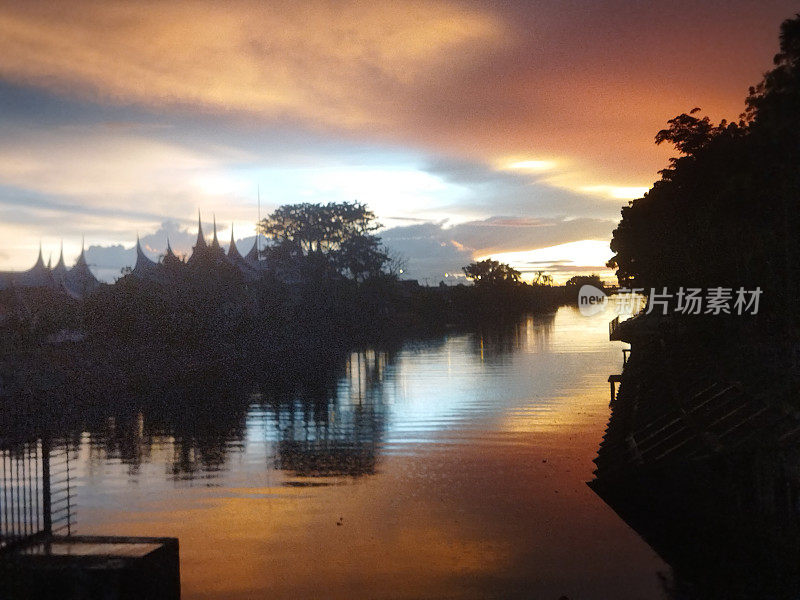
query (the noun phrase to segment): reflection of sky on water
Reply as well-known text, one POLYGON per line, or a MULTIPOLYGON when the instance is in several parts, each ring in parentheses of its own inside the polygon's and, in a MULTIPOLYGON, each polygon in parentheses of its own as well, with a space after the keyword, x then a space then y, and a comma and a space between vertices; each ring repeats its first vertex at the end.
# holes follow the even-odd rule
POLYGON ((653 597, 657 559, 583 484, 591 475, 594 454, 608 416, 607 376, 621 367, 620 345, 608 343, 607 315, 585 318, 572 308, 562 308, 555 315, 531 318, 505 330, 450 334, 431 341, 409 343, 392 355, 372 351, 351 354, 341 376, 324 389, 276 398, 268 393, 246 395, 240 410, 156 425, 147 415, 82 436, 78 466, 79 532, 179 536, 181 544, 184 591, 187 598, 314 597, 413 597, 448 594, 458 597, 515 597, 511 590, 530 588, 554 598, 571 591, 578 598, 606 598, 619 581, 627 581, 631 597, 653 597))
POLYGON ((530 318, 503 330, 451 334, 432 341, 409 343, 393 357, 372 350, 351 353, 334 389, 310 399, 301 395, 268 400, 263 394, 251 394, 251 404, 232 431, 207 429, 187 435, 181 432, 146 433, 144 414, 133 423, 120 423, 109 417, 107 432, 82 433, 80 448, 80 477, 87 483, 82 495, 95 506, 115 491, 144 483, 149 490, 173 487, 175 481, 208 486, 235 485, 275 461, 276 447, 282 443, 372 444, 376 452, 414 455, 428 444, 468 444, 493 432, 510 433, 540 431, 577 424, 586 419, 583 402, 598 403, 593 392, 618 359, 618 349, 607 342, 605 314, 587 318, 573 309, 564 308, 554 315, 530 318))

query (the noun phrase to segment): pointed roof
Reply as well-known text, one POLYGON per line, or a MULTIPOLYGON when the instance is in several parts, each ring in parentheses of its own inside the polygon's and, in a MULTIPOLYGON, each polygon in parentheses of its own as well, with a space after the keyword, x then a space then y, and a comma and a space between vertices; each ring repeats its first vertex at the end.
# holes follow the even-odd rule
POLYGON ((39 246, 38 257, 36 262, 33 268, 34 269, 46 268, 44 264, 42 250, 42 244, 40 240, 39 246))
POLYGON ((73 296, 79 298, 86 296, 102 284, 96 278, 89 268, 85 255, 85 244, 82 238, 81 251, 73 267, 66 272, 63 279, 63 287, 73 296))
POLYGON ((57 287, 51 271, 44 264, 44 260, 42 257, 42 243, 39 241, 39 255, 34 265, 26 271, 19 272, 7 271, 0 274, 0 290, 12 287, 57 287))
POLYGON ((82 236, 82 242, 81 251, 77 259, 73 269, 79 265, 88 267, 85 257, 85 242, 82 236))
POLYGON ((26 271, 15 273, 7 273, 4 278, 5 283, 2 287, 16 286, 21 287, 54 287, 55 283, 52 275, 44 263, 42 253, 42 246, 40 241, 37 260, 33 267, 26 271))
POLYGON ((233 222, 231 228, 231 239, 227 254, 220 248, 219 253, 219 257, 216 258, 217 262, 226 263, 238 271, 243 276, 245 281, 250 282, 258 280, 261 276, 257 271, 257 265, 249 261, 239 253, 235 240, 233 222))
POLYGON ((167 246, 166 251, 162 260, 162 265, 169 267, 171 267, 184 264, 183 262, 173 251, 170 244, 168 236, 167 238, 167 246))
POLYGON ((60 246, 60 252, 58 261, 56 265, 52 270, 52 273, 56 281, 61 281, 66 274, 67 270, 64 262, 63 253, 63 239, 60 246))
POLYGON ((192 265, 204 255, 207 253, 208 246, 207 246, 202 229, 202 225, 200 213, 198 209, 198 230, 197 239, 191 255, 187 261, 187 264, 192 265))
POLYGON ((247 282, 257 281, 260 277, 257 269, 257 265, 243 257, 238 250, 235 241, 232 223, 231 232, 231 239, 228 253, 225 258, 227 262, 237 269, 247 282))
POLYGON ((216 252, 221 254, 225 254, 221 247, 218 240, 216 223, 215 214, 213 217, 213 236, 212 241, 209 247, 216 252))
POLYGON ((145 279, 151 279, 156 273, 157 263, 146 256, 142 249, 139 236, 137 234, 136 247, 136 263, 132 273, 134 276, 145 279))
POLYGON ((233 224, 232 222, 231 233, 231 239, 227 255, 230 258, 238 260, 243 258, 239 252, 237 247, 236 247, 234 235, 233 224))
POLYGON ((257 241, 257 237, 250 251, 246 254, 244 258, 248 261, 255 262, 259 261, 259 251, 257 241))
POLYGON ((198 209, 198 231, 196 243, 194 249, 202 248, 206 248, 207 246, 202 229, 202 225, 200 212, 198 209))

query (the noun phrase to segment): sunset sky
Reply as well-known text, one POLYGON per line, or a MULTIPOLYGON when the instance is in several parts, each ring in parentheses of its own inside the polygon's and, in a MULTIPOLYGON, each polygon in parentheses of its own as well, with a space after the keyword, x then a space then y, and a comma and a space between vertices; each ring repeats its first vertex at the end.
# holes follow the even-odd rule
POLYGON ((176 249, 187 251, 195 234, 198 208, 208 224, 215 212, 222 239, 229 240, 232 221, 237 239, 253 236, 259 185, 264 214, 283 203, 360 200, 380 216, 385 244, 408 259, 408 275, 435 283, 475 258, 493 255, 525 271, 546 270, 562 280, 572 274, 601 269, 621 205, 644 192, 667 162, 671 149, 653 145, 653 136, 672 116, 698 106, 714 119, 738 117, 747 91, 772 64, 780 22, 794 14, 797 4, 788 1, 626 2, 605 0, 489 2, 79 2, 0 2, 0 269, 26 269, 35 260, 40 240, 55 262, 62 237, 68 263, 78 254, 83 234, 96 270, 118 271, 138 232, 156 257, 168 232, 176 249))

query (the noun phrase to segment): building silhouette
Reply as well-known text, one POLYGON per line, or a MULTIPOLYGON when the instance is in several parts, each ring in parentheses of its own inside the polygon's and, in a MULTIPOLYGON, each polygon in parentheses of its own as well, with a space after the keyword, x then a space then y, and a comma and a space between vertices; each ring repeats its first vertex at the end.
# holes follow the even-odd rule
MULTIPOLYGON (((238 271, 246 283, 259 279, 264 269, 264 263, 259 256, 258 240, 254 241, 253 247, 243 256, 236 247, 232 227, 230 243, 227 254, 218 241, 216 223, 214 219, 212 242, 207 243, 202 228, 199 213, 197 239, 190 256, 186 261, 174 253, 168 239, 166 250, 160 262, 153 261, 144 253, 138 235, 136 242, 136 264, 127 276, 143 280, 167 284, 186 269, 207 268, 222 265, 226 265, 238 271)), ((0 290, 27 288, 43 288, 62 291, 74 298, 83 298, 105 284, 98 280, 91 271, 86 260, 84 244, 74 265, 69 269, 63 262, 63 242, 56 267, 44 263, 41 245, 36 263, 27 271, 0 271, 0 290)))

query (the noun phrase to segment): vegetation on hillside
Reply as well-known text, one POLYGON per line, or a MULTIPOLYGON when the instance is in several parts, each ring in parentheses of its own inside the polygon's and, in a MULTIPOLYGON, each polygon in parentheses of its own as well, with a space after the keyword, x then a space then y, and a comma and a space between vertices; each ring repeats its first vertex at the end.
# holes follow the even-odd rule
POLYGON ((615 254, 608 264, 616 269, 620 285, 645 288, 714 287, 763 289, 763 306, 771 317, 796 327, 799 313, 792 308, 800 287, 800 247, 796 242, 800 220, 800 22, 800 17, 783 22, 780 37, 780 51, 774 58, 774 67, 748 94, 745 110, 737 121, 714 123, 695 109, 669 120, 667 128, 657 133, 655 143, 672 143, 680 155, 672 159, 648 193, 622 209, 622 218, 610 244, 615 254))

